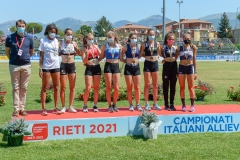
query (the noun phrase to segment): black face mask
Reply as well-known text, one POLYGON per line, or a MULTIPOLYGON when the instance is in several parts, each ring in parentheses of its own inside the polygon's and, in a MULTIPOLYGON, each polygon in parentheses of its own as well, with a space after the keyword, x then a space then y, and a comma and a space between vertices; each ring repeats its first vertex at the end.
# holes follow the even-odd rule
POLYGON ((184 40, 185 45, 186 44, 190 44, 192 42, 189 40, 184 40))

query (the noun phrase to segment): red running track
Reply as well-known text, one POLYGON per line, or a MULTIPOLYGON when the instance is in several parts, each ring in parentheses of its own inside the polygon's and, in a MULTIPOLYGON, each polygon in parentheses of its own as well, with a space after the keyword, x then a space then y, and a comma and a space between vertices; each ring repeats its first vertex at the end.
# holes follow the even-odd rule
MULTIPOLYGON (((100 107, 99 112, 95 113, 90 108, 88 113, 84 113, 83 114, 82 109, 78 109, 78 113, 70 113, 66 112, 66 113, 60 115, 52 114, 52 110, 49 110, 47 116, 43 116, 41 115, 41 111, 27 111, 28 113, 28 117, 27 115, 26 120, 49 120, 64 119, 68 119, 89 118, 93 118, 114 117, 120 117, 137 116, 141 114, 141 111, 129 111, 127 107, 124 108, 119 108, 119 112, 109 113, 107 109, 108 108, 101 108, 100 107)), ((193 112, 186 111, 188 112, 182 112, 181 110, 181 106, 176 106, 177 111, 172 111, 160 110, 162 111, 155 110, 151 110, 151 112, 156 112, 157 115, 171 115, 192 114, 207 114, 228 113, 240 113, 240 105, 236 104, 226 104, 222 105, 217 104, 219 105, 196 105, 195 108, 196 111, 192 113, 193 112)), ((189 107, 186 108, 189 109, 189 107)))

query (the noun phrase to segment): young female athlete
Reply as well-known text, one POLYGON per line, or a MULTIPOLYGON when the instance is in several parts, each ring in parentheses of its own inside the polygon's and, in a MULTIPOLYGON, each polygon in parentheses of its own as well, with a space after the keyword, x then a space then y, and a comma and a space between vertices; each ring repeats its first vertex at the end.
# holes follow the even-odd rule
POLYGON ((185 79, 187 79, 188 85, 188 89, 190 93, 191 105, 190 110, 188 111, 193 112, 195 111, 194 104, 195 94, 193 86, 194 82, 194 81, 197 77, 196 65, 196 61, 197 47, 191 43, 191 36, 189 33, 185 33, 183 36, 184 44, 183 46, 180 46, 180 54, 179 73, 179 77, 180 91, 180 95, 182 103, 182 111, 184 112, 186 111, 185 98, 185 79))
POLYGON ((85 72, 85 84, 84 103, 83 112, 88 112, 87 104, 89 96, 89 93, 91 89, 92 84, 93 82, 94 96, 94 103, 93 110, 94 112, 98 112, 98 107, 97 107, 99 91, 99 88, 101 76, 101 70, 99 62, 99 56, 101 52, 97 45, 94 44, 94 37, 92 33, 88 33, 84 38, 83 41, 82 56, 83 62, 86 67, 85 72))
POLYGON ((125 79, 127 87, 127 95, 130 106, 129 105, 129 110, 131 111, 135 110, 134 109, 132 102, 132 89, 134 85, 135 96, 136 104, 136 109, 140 111, 142 110, 142 109, 139 103, 140 101, 140 87, 141 77, 140 68, 138 60, 140 57, 140 46, 137 42, 137 36, 135 33, 131 33, 129 36, 128 43, 123 46, 122 51, 120 56, 120 60, 125 63, 125 67, 124 71, 125 79), (124 59, 124 55, 126 55, 126 59, 124 59))
POLYGON ((104 68, 104 75, 106 83, 106 98, 108 102, 109 107, 108 111, 111 112, 115 111, 118 112, 118 107, 117 109, 116 103, 118 98, 119 92, 120 76, 119 61, 119 57, 122 47, 118 42, 118 39, 116 33, 112 31, 109 31, 107 34, 107 39, 108 43, 107 44, 102 46, 101 51, 101 56, 100 60, 106 57, 106 62, 104 68), (113 84, 114 92, 113 98, 113 102, 111 105, 111 94, 112 86, 113 84))
POLYGON ((60 92, 60 96, 62 105, 62 109, 61 112, 64 113, 66 112, 65 102, 65 98, 66 82, 68 78, 70 91, 69 100, 69 107, 68 111, 72 113, 76 113, 77 112, 74 108, 73 105, 75 89, 76 75, 76 69, 74 61, 74 55, 76 55, 76 53, 80 55, 80 51, 78 49, 77 43, 73 41, 73 36, 72 38, 73 33, 71 29, 69 28, 68 28, 64 30, 65 36, 64 40, 59 42, 59 55, 61 55, 62 63, 61 61, 60 70, 60 85, 61 87, 60 92))
POLYGON ((158 55, 160 55, 160 45, 159 43, 154 41, 155 39, 155 32, 153 29, 149 29, 147 33, 147 41, 142 43, 141 48, 141 56, 143 56, 145 57, 144 66, 144 70, 143 68, 144 74, 144 91, 145 105, 145 109, 147 110, 151 110, 148 100, 149 98, 149 94, 150 80, 152 77, 153 95, 153 102, 154 100, 153 108, 159 110, 161 110, 161 107, 157 104, 158 86, 158 81, 159 75, 158 77, 159 72, 158 61, 158 55))
POLYGON ((58 108, 58 89, 60 74, 60 70, 58 52, 58 40, 55 38, 58 33, 58 29, 53 25, 51 24, 46 27, 44 34, 46 37, 40 40, 40 44, 39 48, 40 54, 39 67, 40 65, 39 74, 40 78, 42 78, 41 98, 42 108, 42 115, 45 116, 47 115, 46 104, 45 106, 46 96, 46 92, 49 82, 51 76, 53 84, 54 92, 54 108, 53 113, 57 114, 61 114, 61 112, 58 108))
POLYGON ((174 33, 170 32, 166 34, 164 41, 164 45, 162 46, 161 47, 161 51, 160 56, 164 58, 163 63, 162 79, 163 83, 163 89, 164 99, 165 109, 171 111, 176 111, 176 109, 174 106, 174 99, 175 95, 178 70, 177 62, 176 61, 178 57, 179 51, 177 46, 174 46, 175 38, 175 37, 174 33), (168 101, 168 97, 169 83, 170 85, 170 107, 168 101))

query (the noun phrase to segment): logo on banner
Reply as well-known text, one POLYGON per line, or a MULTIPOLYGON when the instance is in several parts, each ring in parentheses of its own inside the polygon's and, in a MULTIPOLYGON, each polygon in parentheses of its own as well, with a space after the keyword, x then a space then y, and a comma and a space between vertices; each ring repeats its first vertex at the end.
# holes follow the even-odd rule
POLYGON ((24 141, 29 141, 42 140, 46 140, 48 137, 48 124, 46 123, 43 123, 39 124, 30 124, 29 127, 28 126, 30 132, 32 132, 32 135, 26 136, 24 136, 24 141))

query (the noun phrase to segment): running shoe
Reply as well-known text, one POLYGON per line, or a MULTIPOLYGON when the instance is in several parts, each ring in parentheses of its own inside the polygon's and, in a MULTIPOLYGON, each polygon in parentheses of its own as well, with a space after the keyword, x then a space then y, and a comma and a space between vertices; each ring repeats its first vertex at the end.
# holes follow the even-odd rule
POLYGON ((41 115, 43 116, 47 116, 48 114, 46 109, 43 109, 41 115))
POLYGON ((62 107, 61 112, 61 113, 65 113, 66 111, 66 107, 62 107))
POLYGON ((77 113, 77 109, 76 111, 72 105, 70 108, 69 106, 68 112, 73 113, 77 113))
POLYGON ((118 112, 118 109, 116 105, 114 105, 116 104, 112 105, 114 111, 117 112, 118 112))
POLYGON ((134 111, 134 109, 133 105, 130 105, 129 107, 129 111, 134 111))
POLYGON ((153 104, 153 109, 160 110, 161 110, 161 107, 157 104, 153 104))
POLYGON ((138 111, 142 111, 142 109, 140 105, 138 105, 140 104, 136 105, 136 108, 138 111))
POLYGON ((184 104, 182 107, 182 111, 185 112, 186 112, 186 106, 184 104))
POLYGON ((59 110, 61 109, 55 108, 54 107, 53 114, 60 115, 62 112, 59 110))
POLYGON ((171 111, 169 110, 171 110, 169 106, 170 105, 165 105, 165 110, 171 111))
POLYGON ((84 106, 83 108, 83 112, 86 113, 88 113, 88 109, 87 106, 84 106))
POLYGON ((98 112, 99 111, 97 106, 94 106, 93 109, 94 112, 98 112))
POLYGON ((108 111, 108 112, 112 113, 114 110, 113 111, 113 107, 114 106, 110 105, 108 111))
POLYGON ((170 110, 172 111, 176 111, 176 109, 173 104, 170 104, 170 110))
POLYGON ((151 109, 149 105, 150 104, 146 104, 145 106, 145 110, 146 110, 150 111, 151 109))
POLYGON ((192 105, 190 108, 189 112, 194 112, 195 111, 195 107, 192 105))

